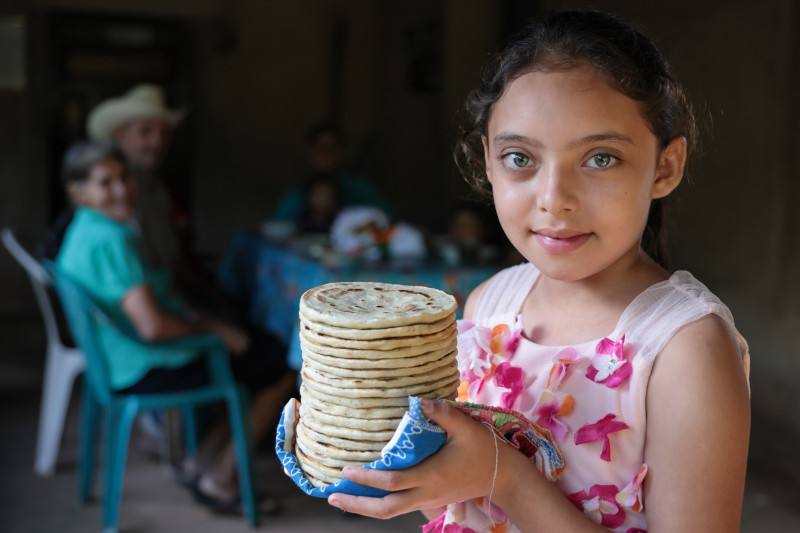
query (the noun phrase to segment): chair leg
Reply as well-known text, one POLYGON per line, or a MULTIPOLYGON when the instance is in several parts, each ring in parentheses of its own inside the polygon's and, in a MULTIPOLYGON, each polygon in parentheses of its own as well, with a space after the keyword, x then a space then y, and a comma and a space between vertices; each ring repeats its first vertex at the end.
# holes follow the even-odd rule
POLYGON ((50 476, 54 474, 65 420, 75 378, 82 371, 84 364, 82 355, 66 350, 62 347, 51 344, 48 348, 39 419, 34 470, 37 475, 44 476, 50 476))
POLYGON ((82 404, 79 443, 79 457, 78 464, 79 472, 78 479, 79 485, 78 490, 80 503, 87 503, 90 497, 94 478, 94 472, 96 460, 96 446, 98 434, 98 420, 101 407, 93 395, 87 378, 84 376, 82 387, 82 404))
POLYGON ((104 532, 119 531, 119 519, 125 472, 131 429, 138 412, 138 408, 135 401, 126 401, 122 403, 112 401, 107 413, 107 443, 104 470, 105 485, 102 508, 102 523, 104 532))
POLYGON ((198 447, 198 430, 194 406, 184 406, 181 411, 183 430, 184 449, 188 456, 193 456, 197 453, 198 447))
POLYGON ((241 498, 245 518, 249 525, 254 528, 258 526, 258 514, 256 504, 256 497, 252 469, 252 456, 250 442, 249 428, 246 407, 247 403, 241 390, 234 394, 230 394, 227 402, 233 440, 235 451, 241 498))

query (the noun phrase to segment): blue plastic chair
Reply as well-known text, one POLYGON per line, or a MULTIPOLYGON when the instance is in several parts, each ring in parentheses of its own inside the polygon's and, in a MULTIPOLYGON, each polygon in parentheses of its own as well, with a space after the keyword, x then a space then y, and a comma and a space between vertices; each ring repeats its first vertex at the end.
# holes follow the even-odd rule
POLYGON ((254 529, 258 523, 252 466, 248 416, 248 403, 244 389, 237 385, 233 378, 226 349, 221 339, 214 335, 199 335, 159 344, 179 348, 202 348, 209 366, 210 385, 176 392, 153 394, 125 394, 114 391, 111 387, 97 328, 100 323, 109 324, 128 337, 144 344, 133 332, 112 321, 108 316, 69 276, 62 272, 51 262, 45 260, 44 265, 53 278, 73 336, 85 355, 86 359, 82 408, 79 479, 79 496, 82 502, 88 502, 93 480, 98 419, 102 408, 105 416, 105 449, 103 470, 102 531, 118 531, 119 516, 128 446, 132 424, 140 412, 180 407, 186 420, 188 452, 195 451, 193 408, 211 402, 223 401, 227 403, 236 456, 241 498, 245 519, 254 529))

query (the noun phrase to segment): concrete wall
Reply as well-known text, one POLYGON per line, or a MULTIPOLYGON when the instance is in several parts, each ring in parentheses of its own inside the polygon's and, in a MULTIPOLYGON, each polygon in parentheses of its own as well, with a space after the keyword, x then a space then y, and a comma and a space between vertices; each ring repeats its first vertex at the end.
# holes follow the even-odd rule
MULTIPOLYGON (((310 123, 336 112, 349 135, 351 166, 371 177, 395 201, 401 217, 427 226, 439 226, 457 197, 466 192, 450 162, 455 110, 473 84, 485 57, 495 46, 501 24, 500 2, 447 0, 392 3, 375 0, 281 2, 277 1, 53 0, 11 0, 0 7, 0 13, 36 13, 63 7, 186 18, 195 32, 197 86, 192 107, 194 131, 183 131, 193 144, 194 208, 198 249, 214 252, 223 248, 231 230, 253 226, 268 216, 279 192, 304 175, 303 135, 310 123), (432 91, 411 90, 409 57, 428 51, 437 53, 444 75, 432 91), (337 30, 345 35, 338 57, 330 48, 337 30), (440 43, 425 42, 435 35, 443 36, 440 43)), ((800 368, 800 286, 800 252, 797 167, 800 81, 800 8, 791 0, 754 3, 743 1, 647 3, 634 0, 596 0, 590 4, 636 21, 660 44, 708 125, 692 182, 681 185, 673 201, 672 241, 674 266, 691 270, 730 305, 753 353, 754 460, 776 464, 775 453, 793 453, 791 444, 800 432, 800 394, 796 386, 800 368)), ((0 92, 0 226, 13 225, 36 235, 46 227, 49 197, 44 172, 47 88, 41 84, 41 28, 30 26, 31 83, 26 93, 0 92)), ((0 317, 34 310, 32 295, 21 272, 5 253, 0 253, 0 317)), ((586 7, 586 1, 540 1, 543 8, 586 7)), ((799 480, 800 472, 786 472, 799 480)))

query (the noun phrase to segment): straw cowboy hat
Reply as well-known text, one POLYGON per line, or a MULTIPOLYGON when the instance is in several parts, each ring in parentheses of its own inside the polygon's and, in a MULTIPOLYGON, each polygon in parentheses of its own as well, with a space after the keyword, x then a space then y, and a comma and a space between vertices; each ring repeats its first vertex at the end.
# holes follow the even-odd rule
POLYGON ((87 130, 91 139, 103 141, 110 140, 115 129, 138 118, 161 118, 174 127, 184 118, 185 111, 166 108, 164 92, 159 86, 148 84, 141 84, 132 88, 120 97, 105 100, 92 109, 87 118, 87 130))

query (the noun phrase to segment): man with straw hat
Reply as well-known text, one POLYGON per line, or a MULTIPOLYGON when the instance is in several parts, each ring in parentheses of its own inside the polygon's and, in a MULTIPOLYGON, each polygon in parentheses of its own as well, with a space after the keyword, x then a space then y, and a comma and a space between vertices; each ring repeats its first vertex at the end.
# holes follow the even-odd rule
POLYGON ((97 105, 88 115, 86 125, 89 136, 92 140, 113 142, 124 154, 132 174, 137 182, 140 210, 138 217, 145 246, 151 261, 159 266, 175 271, 183 260, 179 231, 186 221, 159 173, 168 154, 174 129, 184 117, 185 111, 167 108, 163 89, 153 84, 140 84, 132 88, 121 96, 108 99, 97 105))
POLYGON ((232 316, 236 314, 225 297, 194 265, 188 246, 188 216, 178 204, 163 180, 162 168, 170 149, 173 130, 185 116, 185 110, 168 108, 163 89, 156 85, 144 83, 133 87, 121 96, 105 100, 92 109, 87 118, 86 128, 91 140, 112 142, 122 151, 137 185, 138 207, 137 220, 148 259, 156 266, 170 271, 185 297, 206 308, 225 311, 232 316))

